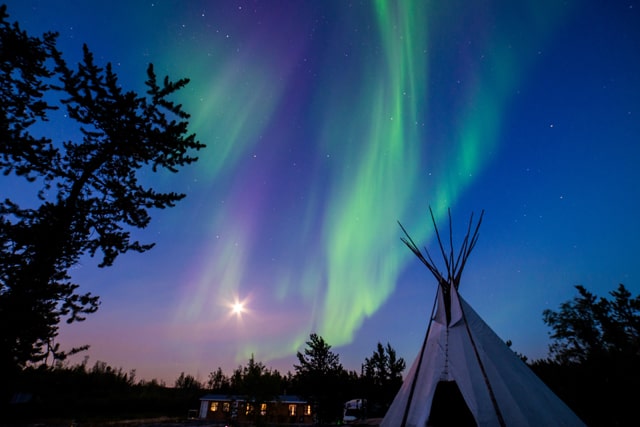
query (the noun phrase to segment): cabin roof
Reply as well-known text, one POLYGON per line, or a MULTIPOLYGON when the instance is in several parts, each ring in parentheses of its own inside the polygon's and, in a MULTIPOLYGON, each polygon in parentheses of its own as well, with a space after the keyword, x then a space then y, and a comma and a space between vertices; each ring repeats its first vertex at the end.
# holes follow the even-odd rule
MULTIPOLYGON (((211 394, 206 394, 200 398, 200 401, 217 401, 221 402, 244 401, 253 400, 253 399, 240 395, 211 394)), ((288 403, 298 403, 303 404, 308 402, 299 396, 295 395, 278 395, 271 401, 275 402, 288 403)))

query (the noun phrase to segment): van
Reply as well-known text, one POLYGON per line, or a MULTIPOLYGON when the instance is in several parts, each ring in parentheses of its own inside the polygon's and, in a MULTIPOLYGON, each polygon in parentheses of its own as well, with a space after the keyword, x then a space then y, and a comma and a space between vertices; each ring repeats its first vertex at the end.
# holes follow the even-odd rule
POLYGON ((354 399, 347 401, 344 405, 343 424, 351 424, 363 419, 366 418, 366 399, 354 399))

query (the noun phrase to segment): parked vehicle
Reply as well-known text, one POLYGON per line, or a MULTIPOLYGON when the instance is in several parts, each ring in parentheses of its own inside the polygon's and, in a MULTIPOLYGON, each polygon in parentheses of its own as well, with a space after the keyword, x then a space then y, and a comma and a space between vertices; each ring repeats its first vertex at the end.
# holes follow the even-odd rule
POLYGON ((347 401, 344 405, 343 423, 347 424, 351 424, 363 419, 366 418, 366 409, 367 403, 366 399, 354 399, 347 401))

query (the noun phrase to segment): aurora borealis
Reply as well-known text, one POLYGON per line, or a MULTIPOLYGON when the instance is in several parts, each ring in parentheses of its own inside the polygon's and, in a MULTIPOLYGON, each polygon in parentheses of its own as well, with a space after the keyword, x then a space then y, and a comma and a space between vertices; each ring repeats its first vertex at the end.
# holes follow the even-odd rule
MULTIPOLYGON (((80 57, 82 44, 86 42, 100 63, 112 62, 123 86, 142 91, 147 63, 152 62, 158 74, 192 79, 179 100, 191 116, 191 129, 206 146, 198 163, 173 176, 148 176, 162 188, 187 193, 187 198, 170 211, 154 212, 151 227, 139 232, 141 239, 158 243, 150 253, 123 256, 111 269, 99 270, 88 260, 73 273, 80 286, 101 296, 101 309, 84 322, 65 327, 60 338, 63 347, 90 343, 89 359, 137 370, 139 377, 172 381, 183 371, 203 379, 220 365, 227 373, 254 354, 255 358, 286 373, 312 331, 321 335, 340 356, 344 367, 357 371, 379 342, 390 343, 405 360, 413 360, 425 331, 436 284, 430 274, 400 241, 399 220, 416 241, 431 248, 432 228, 427 209, 432 205, 441 229, 447 228, 447 208, 451 208, 457 242, 463 237, 470 213, 486 210, 479 241, 462 278, 461 292, 491 327, 517 351, 533 358, 546 356, 547 334, 541 312, 573 297, 577 283, 602 296, 622 282, 634 295, 639 293, 640 191, 640 4, 635 1, 605 5, 594 1, 367 1, 126 1, 102 2, 9 0, 7 13, 33 35, 49 30, 60 32, 59 45, 69 63, 80 57), (230 307, 236 301, 245 301, 247 312, 232 316, 230 307)), ((52 134, 65 135, 65 123, 55 124, 52 134)))

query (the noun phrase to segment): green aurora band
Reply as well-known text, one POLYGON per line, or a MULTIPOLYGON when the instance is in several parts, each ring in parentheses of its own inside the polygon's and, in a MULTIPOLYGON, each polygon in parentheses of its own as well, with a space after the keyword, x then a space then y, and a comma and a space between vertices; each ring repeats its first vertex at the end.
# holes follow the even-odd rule
MULTIPOLYGON (((432 206, 439 221, 498 152, 502 117, 509 106, 546 36, 554 29, 565 8, 550 2, 528 2, 514 6, 525 19, 497 28, 490 22, 481 22, 486 35, 479 50, 487 53, 481 58, 469 58, 463 96, 445 144, 433 144, 427 116, 438 100, 429 98, 430 54, 438 40, 447 36, 447 22, 479 20, 462 5, 417 1, 392 2, 381 0, 370 3, 372 20, 370 47, 363 50, 342 75, 319 76, 313 102, 317 131, 315 172, 305 198, 299 236, 295 242, 283 242, 280 260, 302 250, 300 245, 321 245, 321 254, 306 262, 299 276, 283 267, 272 275, 278 286, 273 299, 282 304, 286 298, 298 298, 308 312, 309 323, 300 325, 292 337, 267 337, 263 343, 250 339, 238 350, 238 361, 254 355, 260 360, 284 357, 300 349, 311 332, 316 332, 334 347, 350 343, 365 319, 373 315, 395 290, 400 275, 414 257, 399 245, 398 219, 405 225, 418 243, 431 238, 427 207, 432 206), (518 40, 518 50, 511 47, 508 40, 515 34, 527 34, 518 40)), ((199 135, 213 135, 203 169, 211 180, 234 169, 251 167, 245 164, 279 108, 286 86, 287 75, 295 66, 270 59, 269 52, 255 52, 248 47, 222 68, 205 88, 196 89, 199 97, 192 99, 193 124, 199 135), (234 72, 238 69, 251 69, 252 77, 234 72), (215 123, 225 123, 217 129, 215 123)), ((225 226, 243 204, 243 187, 256 184, 247 178, 227 189, 223 204, 217 201, 204 208, 214 212, 209 233, 225 228, 224 238, 213 238, 203 257, 195 286, 176 311, 176 322, 195 322, 194 334, 208 334, 221 317, 206 301, 228 301, 231 294, 238 294, 252 264, 253 239, 262 232, 258 219, 248 219, 240 226, 225 226)), ((204 59, 192 69, 211 69, 214 59, 204 59)), ((258 197, 251 209, 258 213, 267 203, 258 197)), ((212 57, 224 56, 223 48, 212 57)))
MULTIPOLYGON (((375 4, 379 36, 385 60, 383 64, 364 64, 362 86, 356 92, 360 94, 351 108, 359 113, 360 121, 347 121, 341 111, 327 118, 326 129, 340 129, 340 135, 347 131, 350 137, 329 134, 324 138, 329 141, 359 139, 356 152, 348 154, 355 162, 347 162, 351 170, 337 175, 326 220, 327 290, 323 304, 319 333, 335 346, 349 343, 364 319, 374 314, 394 290, 400 273, 412 257, 408 251, 389 251, 399 239, 399 231, 395 226, 395 219, 406 218, 413 224, 423 223, 414 235, 420 242, 430 237, 430 227, 426 215, 427 205, 433 205, 437 221, 441 219, 497 151, 502 115, 511 100, 531 60, 515 53, 502 33, 513 34, 522 24, 532 39, 540 44, 561 11, 531 2, 523 5, 522 16, 530 18, 528 22, 518 21, 501 33, 487 35, 485 64, 478 64, 476 75, 468 76, 477 82, 468 95, 466 107, 459 111, 459 120, 452 137, 449 158, 441 172, 435 188, 425 188, 421 181, 420 164, 426 154, 425 145, 429 145, 428 130, 422 134, 419 124, 425 120, 419 114, 426 111, 429 98, 427 91, 429 46, 428 40, 438 38, 427 31, 437 26, 431 22, 433 2, 390 2, 379 0, 375 4), (415 200, 420 200, 418 211, 412 213, 415 200), (376 70, 375 75, 367 75, 367 70, 376 70)), ((453 6, 447 13, 455 13, 453 6)))

